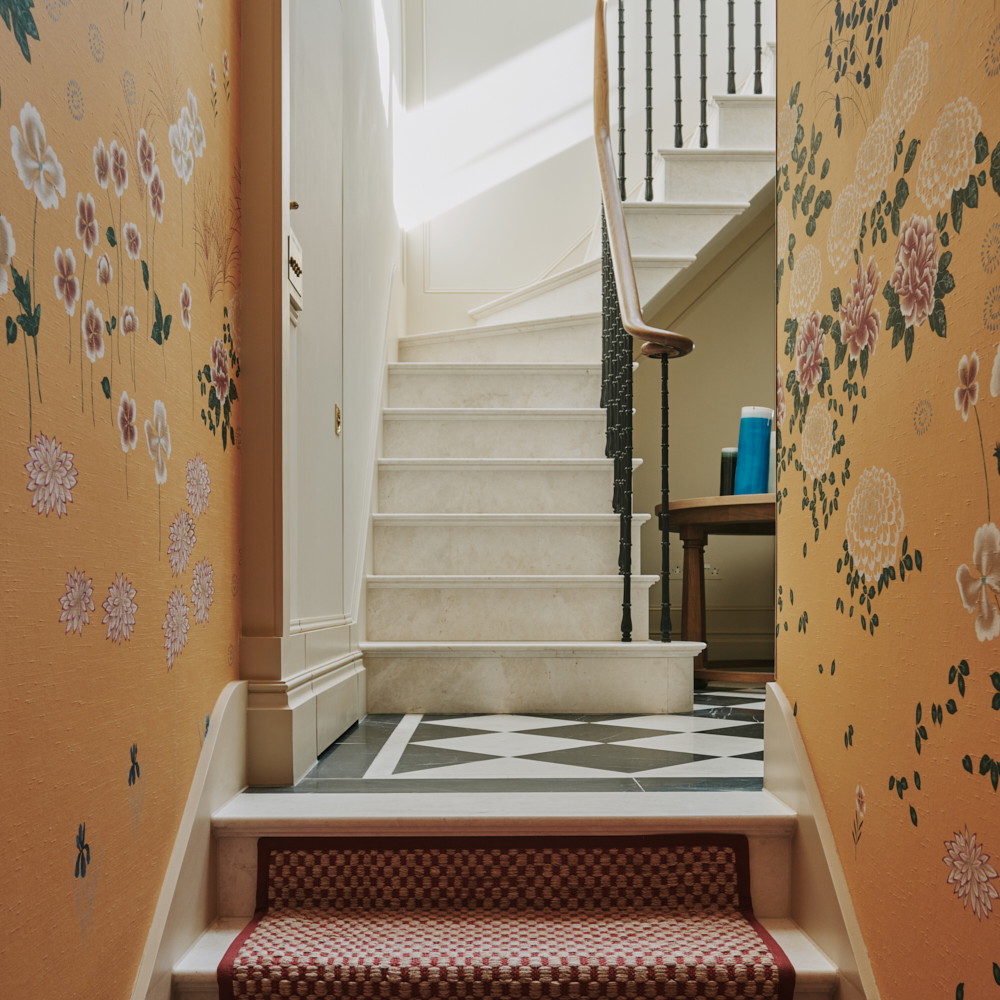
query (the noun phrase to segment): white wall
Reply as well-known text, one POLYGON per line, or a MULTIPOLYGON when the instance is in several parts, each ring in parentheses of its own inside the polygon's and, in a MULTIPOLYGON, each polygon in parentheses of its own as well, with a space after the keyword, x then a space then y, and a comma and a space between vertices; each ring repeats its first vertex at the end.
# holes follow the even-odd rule
MULTIPOLYGON (((407 236, 409 333, 469 325, 467 310, 580 260, 600 209, 592 137, 593 37, 594 4, 581 0, 407 0, 405 7, 406 84, 398 195, 407 236)), ((627 181, 630 192, 641 182, 644 169, 644 4, 628 0, 626 68, 629 107, 637 108, 627 119, 627 181)), ((658 0, 654 5, 654 145, 673 143, 673 5, 658 0)), ((699 4, 694 0, 683 0, 682 11, 685 136, 697 126, 699 4)), ((727 61, 726 4, 712 0, 708 17, 710 95, 724 90, 727 61)), ((737 4, 737 83, 752 70, 753 5, 744 0, 737 4)), ((611 2, 612 82, 617 82, 617 4, 611 2)), ((764 0, 763 42, 773 39, 774 0, 764 0)))

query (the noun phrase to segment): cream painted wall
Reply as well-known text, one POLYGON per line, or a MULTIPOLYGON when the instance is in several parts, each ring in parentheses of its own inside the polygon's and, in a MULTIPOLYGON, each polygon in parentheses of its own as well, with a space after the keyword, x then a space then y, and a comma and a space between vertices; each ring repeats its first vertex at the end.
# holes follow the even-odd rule
MULTIPOLYGON (((411 123, 417 137, 398 166, 404 183, 397 185, 404 224, 421 219, 406 235, 409 333, 469 325, 467 310, 581 260, 600 209, 592 139, 593 4, 576 0, 508 0, 504 5, 474 0, 408 0, 405 7, 406 75, 404 137, 411 123), (415 179, 423 199, 406 198, 407 178, 415 179), (418 201, 439 206, 420 212, 418 201), (441 187, 441 201, 432 196, 441 187)), ((673 143, 673 19, 657 4, 654 25, 654 135, 658 145, 673 143)), ((685 135, 692 133, 697 123, 698 3, 685 0, 682 13, 685 135)), ((627 5, 627 90, 630 102, 644 95, 644 4, 627 5)), ((628 118, 627 183, 631 192, 641 180, 645 136, 641 105, 628 118)), ((738 5, 737 81, 741 82, 752 69, 752 11, 749 3, 738 5)), ((725 88, 726 44, 709 44, 710 95, 725 88)), ((708 22, 709 40, 725 40, 725 5, 713 3, 708 22)), ((764 43, 773 38, 774 0, 763 3, 764 43)), ((580 311, 600 308, 597 302, 582 304, 580 311)))
MULTIPOLYGON (((774 406, 774 380, 771 353, 775 316, 773 275, 774 229, 768 213, 756 221, 720 263, 722 271, 715 284, 686 290, 685 300, 659 316, 656 322, 695 341, 694 353, 670 364, 670 486, 673 499, 718 494, 721 447, 737 445, 741 406, 750 405, 774 406)), ((770 658, 773 654, 774 543, 772 538, 719 537, 710 539, 705 559, 720 575, 706 577, 707 629, 711 655, 719 659, 770 658)), ((642 359, 635 378, 635 453, 644 460, 636 476, 634 510, 651 513, 660 499, 660 364, 642 359)), ((661 560, 659 533, 652 521, 643 531, 641 556, 643 572, 658 574, 661 560)), ((670 584, 674 632, 679 635, 681 583, 677 578, 670 584)), ((659 631, 660 584, 651 593, 651 631, 659 631)), ((671 536, 671 566, 680 567, 683 547, 676 534, 671 536)))

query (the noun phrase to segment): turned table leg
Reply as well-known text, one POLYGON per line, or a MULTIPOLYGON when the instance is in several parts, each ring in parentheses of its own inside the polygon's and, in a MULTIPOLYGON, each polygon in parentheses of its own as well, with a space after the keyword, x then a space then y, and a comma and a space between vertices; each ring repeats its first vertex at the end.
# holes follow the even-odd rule
MULTIPOLYGON (((693 525, 681 526, 680 533, 684 548, 681 638, 685 640, 704 642, 706 632, 705 611, 704 551, 708 535, 704 528, 693 525)), ((708 663, 707 649, 696 656, 694 663, 695 670, 704 669, 708 663)))

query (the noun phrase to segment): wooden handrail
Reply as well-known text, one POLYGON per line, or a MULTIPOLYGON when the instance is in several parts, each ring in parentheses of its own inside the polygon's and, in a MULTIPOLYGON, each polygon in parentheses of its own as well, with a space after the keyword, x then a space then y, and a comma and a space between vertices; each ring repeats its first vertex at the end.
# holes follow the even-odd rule
POLYGON ((607 42, 605 24, 606 0, 597 0, 595 31, 594 100, 594 134, 608 236, 623 327, 630 335, 643 342, 641 353, 649 357, 680 357, 692 352, 694 345, 688 337, 646 325, 643 319, 635 277, 622 204, 618 189, 610 127, 607 42))

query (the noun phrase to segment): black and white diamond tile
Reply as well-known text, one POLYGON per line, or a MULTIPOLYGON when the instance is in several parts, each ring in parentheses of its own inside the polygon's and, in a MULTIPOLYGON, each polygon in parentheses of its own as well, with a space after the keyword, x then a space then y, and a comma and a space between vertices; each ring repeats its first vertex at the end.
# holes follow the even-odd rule
POLYGON ((763 786, 763 690, 696 692, 693 712, 681 715, 533 715, 525 714, 368 716, 339 739, 320 759, 315 767, 293 791, 336 792, 577 791, 752 790, 763 786))

